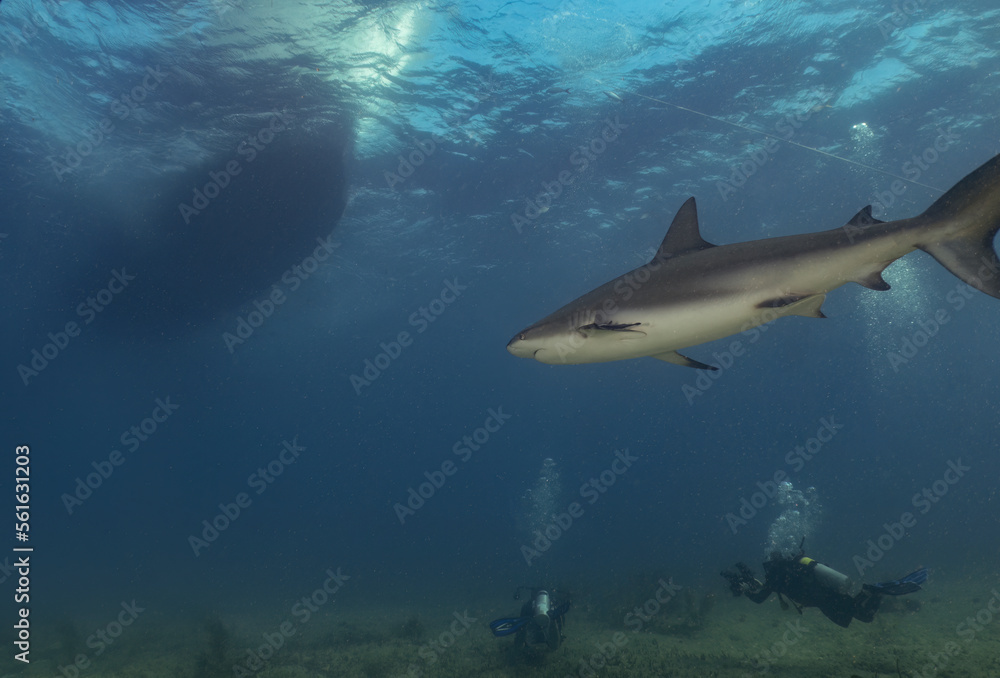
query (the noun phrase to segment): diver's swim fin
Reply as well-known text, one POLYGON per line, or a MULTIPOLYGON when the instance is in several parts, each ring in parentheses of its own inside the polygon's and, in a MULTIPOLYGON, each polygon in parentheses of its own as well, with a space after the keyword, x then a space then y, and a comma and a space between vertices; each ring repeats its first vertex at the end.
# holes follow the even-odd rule
POLYGON ((882 595, 903 595, 921 590, 921 586, 926 580, 928 576, 928 569, 922 568, 909 574, 898 580, 874 584, 870 587, 882 595))
POLYGON ((532 619, 532 617, 521 617, 519 618, 506 618, 498 619, 490 623, 490 629, 495 637, 501 637, 509 635, 516 632, 532 619))

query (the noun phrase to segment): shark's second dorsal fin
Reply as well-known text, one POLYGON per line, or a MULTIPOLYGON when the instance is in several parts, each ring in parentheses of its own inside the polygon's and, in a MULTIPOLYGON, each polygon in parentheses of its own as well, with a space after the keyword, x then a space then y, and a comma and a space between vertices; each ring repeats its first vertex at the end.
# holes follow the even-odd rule
POLYGON ((699 228, 696 208, 695 197, 690 197, 680 208, 674 218, 653 260, 660 260, 714 247, 715 246, 701 238, 699 228))
POLYGON ((868 205, 860 210, 846 225, 858 228, 864 228, 874 225, 886 223, 886 222, 877 219, 872 216, 872 206, 868 205))

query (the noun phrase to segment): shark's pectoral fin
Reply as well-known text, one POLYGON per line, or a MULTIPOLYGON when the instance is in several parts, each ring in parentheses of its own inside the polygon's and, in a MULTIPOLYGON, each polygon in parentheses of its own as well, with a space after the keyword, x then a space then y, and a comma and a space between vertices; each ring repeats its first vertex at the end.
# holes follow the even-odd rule
POLYGON ((825 293, 816 295, 788 295, 764 301, 756 306, 762 309, 776 309, 779 316, 796 315, 813 318, 827 318, 820 308, 825 300, 825 293))
POLYGON ((675 351, 672 351, 650 356, 656 359, 683 366, 706 370, 718 370, 718 368, 710 365, 705 364, 682 355, 675 351))

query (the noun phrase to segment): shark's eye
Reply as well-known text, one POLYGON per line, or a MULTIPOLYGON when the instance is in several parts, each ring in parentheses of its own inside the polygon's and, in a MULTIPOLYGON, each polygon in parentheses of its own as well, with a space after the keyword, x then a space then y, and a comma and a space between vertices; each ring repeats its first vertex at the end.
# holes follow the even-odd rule
POLYGON ((526 333, 520 333, 518 336, 518 340, 522 341, 526 340, 526 333))

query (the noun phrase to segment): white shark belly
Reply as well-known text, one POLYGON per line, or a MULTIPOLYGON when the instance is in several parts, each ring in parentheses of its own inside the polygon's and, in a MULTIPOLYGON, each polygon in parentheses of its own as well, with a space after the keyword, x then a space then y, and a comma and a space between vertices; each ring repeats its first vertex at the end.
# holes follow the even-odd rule
POLYGON ((632 322, 640 322, 639 328, 647 336, 630 343, 634 357, 651 356, 682 349, 719 339, 746 331, 777 317, 776 310, 757 308, 748 297, 732 297, 709 303, 703 302, 670 308, 652 309, 646 313, 636 311, 632 322))

